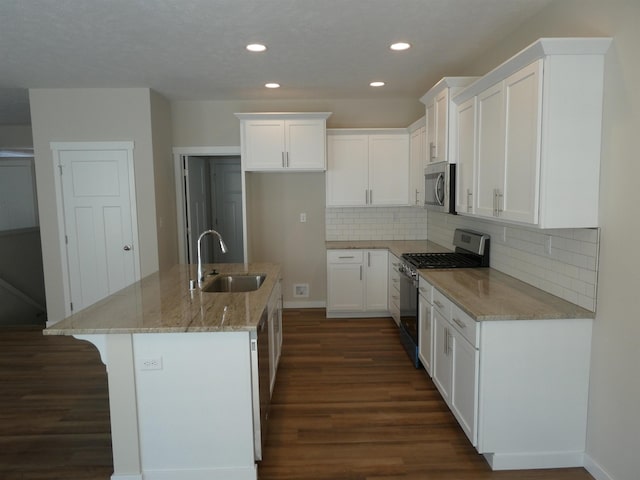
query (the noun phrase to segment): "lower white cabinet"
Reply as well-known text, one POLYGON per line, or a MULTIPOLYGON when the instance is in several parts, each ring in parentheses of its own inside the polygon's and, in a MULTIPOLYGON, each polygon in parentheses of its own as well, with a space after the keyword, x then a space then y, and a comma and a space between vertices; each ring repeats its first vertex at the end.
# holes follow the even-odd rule
POLYGON ((388 300, 388 253, 387 249, 371 250, 347 249, 343 250, 327 250, 327 317, 356 317, 385 316, 389 315, 388 300))
POLYGON ((478 452, 484 455, 493 470, 573 467, 582 465, 585 445, 592 319, 509 320, 503 319, 476 321, 434 287, 432 315, 433 381, 463 430, 478 452))
POLYGON ((422 364, 429 376, 433 376, 433 316, 432 295, 433 287, 421 277, 419 279, 418 313, 419 333, 419 340, 418 342, 419 350, 418 354, 422 364))
POLYGON ((388 276, 389 274, 388 293, 388 303, 389 313, 398 326, 400 323, 400 272, 399 274, 400 259, 392 253, 389 253, 388 276))

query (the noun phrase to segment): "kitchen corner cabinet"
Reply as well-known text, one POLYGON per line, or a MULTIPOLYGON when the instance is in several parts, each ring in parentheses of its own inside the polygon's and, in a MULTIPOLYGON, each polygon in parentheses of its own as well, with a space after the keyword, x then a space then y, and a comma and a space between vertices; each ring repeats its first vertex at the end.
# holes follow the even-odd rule
POLYGON ((236 114, 241 124, 241 147, 242 163, 244 171, 326 171, 326 120, 331 113, 322 113, 256 113, 236 114))
POLYGON ((585 444, 592 319, 572 319, 524 320, 502 319, 476 321, 434 286, 432 314, 433 381, 464 432, 479 453, 483 454, 493 470, 569 467, 581 465, 585 444))
POLYGON ((389 316, 388 299, 388 251, 384 249, 372 250, 344 249, 344 250, 327 250, 327 318, 385 316, 389 316))
POLYGON ((424 176, 424 169, 426 165, 426 121, 424 116, 408 127, 410 137, 410 172, 409 201, 410 205, 424 207, 425 194, 424 189, 425 185, 424 176))
POLYGON ((478 77, 444 77, 435 85, 420 99, 425 105, 426 126, 425 131, 425 156, 427 163, 446 161, 454 164, 455 154, 455 149, 450 146, 450 137, 454 135, 455 123, 455 116, 451 114, 454 110, 455 106, 451 101, 454 95, 474 81, 478 77))
POLYGON ((458 191, 456 205, 457 213, 545 228, 585 228, 598 226, 598 208, 604 57, 611 41, 607 38, 557 38, 539 40, 462 91, 453 99, 457 106, 457 139, 453 142, 457 147, 458 191))
POLYGON ((326 206, 331 207, 384 206, 409 206, 409 136, 406 129, 376 129, 370 130, 348 129, 328 130, 327 140, 328 150, 328 166, 326 176, 326 206))

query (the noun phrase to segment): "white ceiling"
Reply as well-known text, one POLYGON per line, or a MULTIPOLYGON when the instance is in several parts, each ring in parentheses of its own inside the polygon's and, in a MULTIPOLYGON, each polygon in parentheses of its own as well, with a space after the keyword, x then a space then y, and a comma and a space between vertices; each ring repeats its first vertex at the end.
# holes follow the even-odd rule
POLYGON ((419 97, 443 75, 465 75, 464 69, 457 68, 473 55, 488 48, 552 0, 0 0, 0 124, 29 124, 27 88, 108 87, 151 87, 170 99, 218 99, 419 97), (413 47, 407 52, 391 52, 388 47, 394 41, 409 41, 413 47), (269 49, 263 54, 245 52, 245 45, 253 42, 265 43, 269 49), (367 86, 372 80, 383 80, 388 84, 380 90, 367 86), (266 90, 263 85, 269 81, 280 82, 280 90, 266 90))

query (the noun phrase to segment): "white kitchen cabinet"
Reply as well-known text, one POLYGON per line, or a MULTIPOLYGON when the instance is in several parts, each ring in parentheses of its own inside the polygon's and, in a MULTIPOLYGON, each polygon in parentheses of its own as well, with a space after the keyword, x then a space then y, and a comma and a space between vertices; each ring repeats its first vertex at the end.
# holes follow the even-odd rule
POLYGON ((457 124, 456 147, 458 154, 456 168, 456 211, 464 213, 474 213, 474 185, 476 161, 476 98, 473 97, 457 107, 457 115, 456 120, 457 124))
POLYGON ((400 323, 400 278, 399 267, 401 263, 399 258, 392 253, 387 254, 389 258, 388 271, 389 278, 388 289, 388 302, 389 312, 397 325, 401 324, 400 323))
POLYGON ((388 251, 384 249, 374 250, 368 250, 347 249, 345 250, 327 250, 327 318, 341 317, 389 316, 388 297, 388 251))
POLYGON ((446 403, 450 404, 452 380, 452 376, 453 360, 451 354, 451 335, 449 322, 439 309, 434 308, 432 312, 433 332, 433 381, 446 403))
POLYGON ((248 113, 235 115, 241 120, 241 146, 243 170, 248 171, 326 171, 326 119, 330 113, 248 113))
POLYGON ((426 165, 426 129, 425 116, 418 120, 408 127, 410 134, 410 174, 409 201, 411 205, 422 207, 424 206, 424 188, 425 184, 424 177, 424 168, 426 165))
POLYGON ((433 287, 421 277, 419 278, 418 299, 418 309, 419 337, 418 344, 419 350, 418 355, 421 362, 430 377, 433 375, 433 318, 432 311, 433 307, 431 301, 433 287))
POLYGON ((354 129, 344 129, 342 130, 330 130, 327 137, 328 151, 328 165, 326 177, 326 203, 328 207, 370 206, 396 206, 409 204, 409 136, 405 129, 362 130, 354 129))
POLYGON ((491 320, 475 321, 437 288, 433 288, 433 382, 470 441, 495 470, 564 467, 581 465, 585 444, 592 319, 513 320, 502 318, 491 320))
POLYGON ((444 161, 455 164, 455 145, 451 145, 450 138, 454 138, 455 126, 455 115, 450 114, 455 111, 455 106, 451 101, 453 96, 474 81, 478 77, 444 77, 421 98, 421 102, 425 104, 426 122, 425 156, 428 163, 444 161))
MULTIPOLYGON (((469 100, 475 98, 477 107, 475 141, 468 126, 456 135, 466 135, 452 143, 467 147, 467 153, 458 151, 462 164, 468 163, 470 146, 475 142, 476 149, 472 207, 466 202, 457 202, 457 213, 472 214, 497 220, 535 226, 539 228, 585 228, 598 226, 598 216, 604 57, 611 42, 610 38, 557 38, 539 40, 463 90, 454 99, 460 113, 469 100)), ((457 192, 459 201, 467 190, 457 192)))

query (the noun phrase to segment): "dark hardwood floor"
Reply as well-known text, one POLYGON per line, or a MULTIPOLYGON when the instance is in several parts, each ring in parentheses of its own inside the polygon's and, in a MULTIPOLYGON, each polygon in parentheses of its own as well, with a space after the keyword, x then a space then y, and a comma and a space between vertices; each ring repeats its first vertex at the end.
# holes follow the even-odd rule
MULTIPOLYGON (((280 367, 272 401, 265 457, 259 468, 260 480, 466 480, 471 479, 508 480, 593 480, 583 468, 493 473, 468 442, 430 380, 423 371, 413 369, 398 340, 396 328, 391 319, 326 320, 323 310, 286 310, 284 317, 284 343, 280 367)), ((0 480, 109 480, 112 468, 106 372, 93 345, 67 337, 44 337, 39 329, 0 329, 0 480)))

